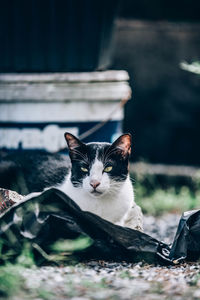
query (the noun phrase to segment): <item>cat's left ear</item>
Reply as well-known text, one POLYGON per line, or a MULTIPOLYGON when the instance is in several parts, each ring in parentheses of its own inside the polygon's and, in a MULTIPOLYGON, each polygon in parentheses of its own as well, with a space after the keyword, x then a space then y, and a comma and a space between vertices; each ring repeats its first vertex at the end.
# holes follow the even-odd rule
POLYGON ((116 148, 116 151, 119 151, 125 159, 127 157, 131 154, 131 145, 132 139, 131 134, 127 133, 128 134, 124 134, 119 137, 111 146, 112 149, 116 148))
POLYGON ((66 132, 64 135, 67 142, 68 147, 70 151, 72 151, 76 148, 82 147, 86 144, 84 144, 76 137, 70 133, 66 132))

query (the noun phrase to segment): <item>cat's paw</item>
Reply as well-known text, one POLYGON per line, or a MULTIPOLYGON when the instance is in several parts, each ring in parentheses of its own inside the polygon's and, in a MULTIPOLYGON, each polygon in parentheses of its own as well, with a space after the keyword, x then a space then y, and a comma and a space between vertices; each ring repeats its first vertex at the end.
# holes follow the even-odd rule
POLYGON ((143 214, 141 209, 138 205, 134 204, 132 208, 130 210, 126 216, 125 220, 124 221, 124 226, 129 228, 141 231, 143 231, 143 214))

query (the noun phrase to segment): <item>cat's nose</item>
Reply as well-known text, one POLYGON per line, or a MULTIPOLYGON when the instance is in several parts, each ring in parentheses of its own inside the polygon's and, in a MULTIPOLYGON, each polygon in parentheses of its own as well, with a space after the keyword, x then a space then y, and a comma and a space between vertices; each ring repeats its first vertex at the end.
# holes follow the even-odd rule
POLYGON ((95 190, 100 184, 100 182, 96 180, 92 180, 91 179, 90 184, 95 190))

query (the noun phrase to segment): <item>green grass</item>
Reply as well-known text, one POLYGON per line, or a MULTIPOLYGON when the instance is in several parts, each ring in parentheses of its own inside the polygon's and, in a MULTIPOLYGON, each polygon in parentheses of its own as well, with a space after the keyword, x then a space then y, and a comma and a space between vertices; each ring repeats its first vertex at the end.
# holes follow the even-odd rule
MULTIPOLYGON (((36 267, 34 259, 33 250, 40 250, 40 254, 43 255, 46 260, 46 262, 56 264, 65 263, 72 263, 73 253, 77 251, 85 249, 92 244, 92 240, 85 236, 81 236, 74 240, 65 240, 59 241, 52 246, 52 252, 49 254, 45 253, 40 247, 36 248, 36 244, 26 243, 24 244, 23 249, 20 255, 18 255, 13 264, 9 263, 10 257, 13 262, 12 255, 4 255, 2 251, 3 247, 3 242, 1 242, 0 247, 0 254, 1 260, 5 264, 0 266, 0 299, 12 299, 13 297, 16 299, 26 299, 27 293, 27 289, 24 284, 24 280, 22 275, 24 271, 28 268, 36 267)), ((41 299, 55 299, 53 292, 46 290, 41 286, 36 289, 29 289, 28 292, 30 295, 30 299, 40 298, 41 299)))
POLYGON ((49 291, 46 290, 42 288, 38 288, 37 291, 37 295, 39 299, 50 300, 56 299, 56 296, 53 292, 49 291))
POLYGON ((199 284, 200 280, 200 273, 196 274, 190 283, 191 286, 197 286, 199 284))
POLYGON ((10 256, 6 256, 1 253, 1 260, 5 262, 5 264, 0 266, 0 298, 5 299, 12 299, 12 297, 18 296, 18 299, 22 299, 26 292, 24 285, 24 280, 21 274, 22 274, 25 269, 25 268, 29 268, 35 265, 32 251, 31 244, 27 243, 25 243, 23 249, 21 253, 17 258, 15 264, 13 264, 9 263, 10 256))
POLYGON ((74 240, 60 240, 55 243, 54 244, 54 245, 50 248, 56 252, 73 252, 83 250, 89 247, 92 243, 92 239, 89 239, 91 238, 84 236, 82 236, 74 240))
POLYGON ((200 208, 200 184, 198 179, 191 179, 194 180, 191 186, 191 180, 189 185, 183 185, 171 182, 166 184, 160 184, 155 176, 148 176, 150 175, 136 178, 134 183, 135 199, 136 203, 141 206, 143 213, 153 215, 155 216, 170 212, 174 212, 181 213, 184 211, 196 209, 200 208))
POLYGON ((163 190, 159 189, 148 195, 140 197, 137 194, 137 190, 136 193, 136 201, 141 207, 143 212, 147 214, 156 215, 154 216, 163 214, 167 212, 172 212, 181 213, 184 211, 195 209, 200 207, 200 193, 199 193, 195 196, 192 195, 187 187, 182 187, 182 189, 178 192, 175 191, 175 189, 163 190))
POLYGON ((22 278, 19 274, 19 268, 21 267, 17 266, 8 264, 4 266, 1 266, 0 269, 0 298, 9 298, 13 295, 15 294, 15 295, 19 293, 23 286, 23 282, 22 278))
POLYGON ((37 299, 51 300, 55 299, 56 295, 51 291, 44 289, 41 283, 41 286, 37 288, 27 288, 27 287, 24 282, 24 279, 22 275, 26 268, 17 264, 11 264, 7 263, 6 265, 2 266, 0 266, 0 299, 34 299, 39 298, 37 299))

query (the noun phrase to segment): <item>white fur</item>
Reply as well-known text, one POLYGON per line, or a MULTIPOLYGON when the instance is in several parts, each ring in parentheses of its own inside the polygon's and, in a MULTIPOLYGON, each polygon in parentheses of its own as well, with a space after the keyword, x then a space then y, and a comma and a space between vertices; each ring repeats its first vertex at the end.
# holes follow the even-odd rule
POLYGON ((63 184, 60 186, 58 188, 68 195, 73 200, 79 205, 82 210, 87 211, 94 213, 107 220, 113 223, 124 226, 125 220, 127 216, 130 212, 133 205, 135 205, 134 200, 134 196, 132 184, 128 175, 126 180, 122 182, 116 182, 111 180, 107 173, 103 172, 103 166, 102 162, 96 159, 90 171, 90 175, 84 178, 82 187, 74 187, 70 179, 71 175, 69 173, 63 184), (96 189, 99 194, 92 194, 93 188, 90 184, 91 180, 95 180, 101 183, 96 189))

